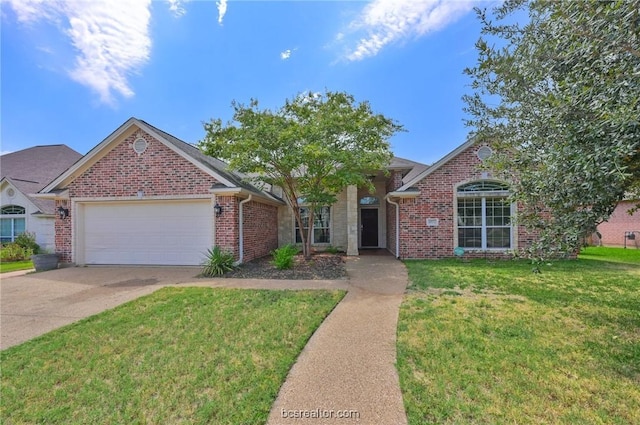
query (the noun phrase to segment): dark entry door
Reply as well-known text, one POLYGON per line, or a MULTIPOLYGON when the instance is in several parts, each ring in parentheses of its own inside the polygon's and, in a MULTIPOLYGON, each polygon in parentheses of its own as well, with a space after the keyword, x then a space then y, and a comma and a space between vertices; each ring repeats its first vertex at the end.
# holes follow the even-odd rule
POLYGON ((379 247, 378 238, 378 209, 361 209, 361 243, 362 247, 379 247))

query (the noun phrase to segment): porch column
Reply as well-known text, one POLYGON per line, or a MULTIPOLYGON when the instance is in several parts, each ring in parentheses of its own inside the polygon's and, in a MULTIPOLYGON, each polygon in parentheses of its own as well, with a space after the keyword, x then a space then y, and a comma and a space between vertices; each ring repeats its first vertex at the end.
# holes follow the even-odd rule
POLYGON ((358 191, 356 185, 351 185, 347 187, 347 255, 351 256, 355 256, 359 255, 358 248, 358 201, 357 197, 358 191))

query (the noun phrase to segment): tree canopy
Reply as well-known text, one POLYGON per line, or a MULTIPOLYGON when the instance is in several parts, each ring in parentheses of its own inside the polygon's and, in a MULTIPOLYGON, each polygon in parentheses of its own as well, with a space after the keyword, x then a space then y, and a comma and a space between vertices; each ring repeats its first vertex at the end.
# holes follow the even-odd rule
POLYGON ((476 10, 483 26, 482 35, 476 45, 479 55, 477 66, 464 70, 472 77, 474 93, 464 97, 470 117, 468 123, 479 138, 491 141, 499 147, 491 165, 504 174, 511 174, 515 198, 524 206, 519 221, 539 230, 540 237, 534 249, 546 255, 577 249, 582 237, 608 218, 618 202, 626 197, 632 199, 640 199, 640 9, 635 1, 594 1, 510 0, 491 10, 476 10))
POLYGON ((230 168, 245 174, 258 183, 263 182, 282 188, 284 196, 291 208, 300 229, 307 229, 307 233, 300 231, 305 257, 310 255, 312 226, 317 208, 335 203, 340 192, 349 185, 373 187, 366 175, 386 167, 392 158, 388 139, 403 128, 398 123, 380 114, 374 114, 368 102, 357 103, 352 95, 341 92, 326 91, 325 93, 302 93, 287 101, 278 110, 261 109, 257 100, 251 100, 249 106, 233 101, 233 121, 225 124, 218 118, 204 124, 206 136, 198 145, 204 153, 227 161, 230 168), (299 210, 303 203, 308 209, 309 215, 304 223, 299 210))

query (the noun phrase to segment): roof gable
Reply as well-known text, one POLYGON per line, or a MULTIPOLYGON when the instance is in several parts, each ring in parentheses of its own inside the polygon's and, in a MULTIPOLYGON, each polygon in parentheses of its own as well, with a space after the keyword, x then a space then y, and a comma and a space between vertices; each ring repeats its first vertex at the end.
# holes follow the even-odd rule
POLYGON ((269 194, 261 191, 249 184, 242 181, 241 177, 228 170, 227 164, 217 159, 202 154, 199 149, 141 120, 132 117, 91 150, 80 160, 47 186, 42 189, 40 193, 55 193, 65 188, 72 182, 108 154, 127 138, 139 130, 148 134, 163 145, 183 158, 205 173, 211 176, 227 188, 241 188, 273 200, 278 200, 269 194))
MULTIPOLYGON (((37 210, 41 214, 54 214, 55 210, 55 202, 51 200, 37 198, 29 195, 36 192, 34 191, 25 191, 23 185, 22 187, 15 182, 9 177, 2 177, 0 180, 0 188, 4 191, 7 186, 12 188, 23 196, 26 201, 30 203, 33 208, 29 208, 32 210, 37 210)), ((5 198, 3 201, 2 206, 13 204, 13 200, 5 198)))
POLYGON ((475 144, 477 140, 475 138, 471 138, 446 155, 438 161, 415 176, 407 181, 403 180, 404 184, 395 191, 400 192, 409 190, 419 182, 455 158, 467 149, 475 144))

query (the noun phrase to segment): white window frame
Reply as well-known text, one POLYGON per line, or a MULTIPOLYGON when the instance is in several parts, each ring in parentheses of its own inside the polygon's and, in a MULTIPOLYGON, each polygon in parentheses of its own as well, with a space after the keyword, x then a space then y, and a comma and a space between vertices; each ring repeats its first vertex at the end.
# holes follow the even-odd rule
POLYGON ((513 223, 513 219, 515 208, 513 203, 509 204, 509 209, 510 217, 508 225, 488 225, 487 220, 487 200, 500 199, 507 199, 510 191, 501 189, 495 190, 460 191, 464 186, 476 184, 482 185, 483 182, 491 183, 506 186, 505 183, 489 180, 479 180, 462 183, 455 188, 455 218, 454 247, 460 247, 467 251, 507 251, 512 250, 516 243, 516 227, 513 223), (465 199, 481 200, 481 224, 472 226, 461 224, 461 217, 459 213, 460 200, 465 199), (488 247, 488 236, 489 230, 503 228, 509 229, 509 247, 488 247), (460 230, 470 228, 480 229, 481 237, 481 247, 468 247, 460 245, 460 230))
POLYGON ((11 224, 11 230, 10 241, 5 241, 0 243, 5 243, 14 242, 17 237, 20 234, 27 231, 26 226, 26 208, 19 205, 7 205, 2 207, 3 210, 10 207, 19 208, 24 212, 20 213, 6 213, 0 214, 0 220, 3 221, 8 220, 11 224), (23 229, 21 233, 16 234, 16 220, 23 220, 23 229))
MULTIPOLYGON (((328 220, 327 227, 318 227, 314 226, 312 245, 331 245, 332 237, 333 237, 332 224, 333 219, 332 214, 332 210, 331 206, 321 206, 320 208, 328 208, 328 220), (315 229, 326 229, 329 235, 328 242, 317 242, 315 239, 315 229)), ((293 216, 293 235, 294 243, 301 243, 301 240, 298 240, 298 235, 299 229, 297 220, 293 216)), ((308 209, 308 206, 302 205, 299 209, 308 209)), ((314 221, 317 216, 317 212, 314 216, 314 221)), ((308 228, 304 228, 303 231, 308 231, 308 228)))

